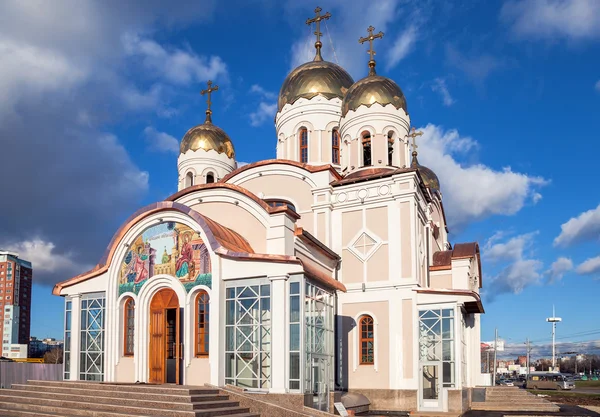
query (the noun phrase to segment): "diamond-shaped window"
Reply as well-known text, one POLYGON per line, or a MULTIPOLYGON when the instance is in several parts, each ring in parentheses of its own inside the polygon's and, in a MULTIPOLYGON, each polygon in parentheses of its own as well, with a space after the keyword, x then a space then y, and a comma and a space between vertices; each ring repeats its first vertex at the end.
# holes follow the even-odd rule
POLYGON ((378 240, 370 235, 366 232, 362 232, 354 242, 351 247, 354 253, 364 260, 368 258, 371 255, 378 245, 378 240))

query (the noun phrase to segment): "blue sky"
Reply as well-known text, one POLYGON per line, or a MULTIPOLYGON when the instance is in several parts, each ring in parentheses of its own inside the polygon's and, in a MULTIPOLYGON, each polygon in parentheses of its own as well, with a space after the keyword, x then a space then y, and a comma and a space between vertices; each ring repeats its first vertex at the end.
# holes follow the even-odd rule
MULTIPOLYGON (((317 5, 309 2, 258 0, 250 2, 182 1, 136 1, 111 3, 63 0, 50 9, 41 2, 3 2, 0 6, 0 163, 0 193, 7 198, 0 207, 0 247, 14 249, 35 263, 32 335, 61 337, 62 299, 49 295, 53 283, 84 271, 97 262, 116 228, 135 209, 176 192, 176 163, 178 142, 188 128, 203 121, 205 103, 199 92, 210 78, 221 87, 213 97, 213 121, 231 135, 239 161, 248 162, 275 157, 275 138, 273 122, 277 92, 290 69, 310 58, 313 39, 305 23, 317 5)), ((549 339, 550 326, 543 320, 551 314, 553 303, 563 320, 557 331, 569 342, 600 339, 597 301, 600 294, 600 198, 596 188, 600 99, 600 3, 590 0, 455 2, 384 0, 376 2, 331 0, 317 4, 334 16, 322 27, 325 59, 340 62, 357 81, 368 73, 366 48, 357 42, 371 24, 386 35, 375 44, 378 73, 392 78, 404 89, 413 125, 425 131, 419 150, 421 162, 435 170, 440 179, 453 242, 479 240, 482 250, 486 315, 482 316, 482 340, 492 339, 495 326, 510 343, 520 343, 527 337, 545 344, 549 339)))

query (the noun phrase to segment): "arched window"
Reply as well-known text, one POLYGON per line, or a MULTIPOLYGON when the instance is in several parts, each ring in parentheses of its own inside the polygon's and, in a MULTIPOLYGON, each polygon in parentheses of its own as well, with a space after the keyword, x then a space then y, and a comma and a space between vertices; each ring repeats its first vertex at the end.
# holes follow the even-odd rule
POLYGON ((194 185, 194 176, 192 172, 188 172, 186 175, 185 184, 186 187, 190 187, 194 185))
POLYGON ((300 162, 305 163, 309 162, 308 161, 308 132, 307 128, 302 127, 299 132, 300 156, 300 162))
POLYGON ((389 131, 387 137, 388 135, 388 165, 393 165, 393 160, 394 140, 394 133, 393 131, 389 131))
POLYGON ((209 297, 207 291, 201 290, 197 295, 195 305, 196 305, 195 314, 195 327, 196 331, 195 340, 196 345, 195 352, 195 356, 207 356, 209 353, 209 297))
POLYGON ((211 172, 206 175, 206 183, 214 183, 215 181, 214 176, 215 175, 211 172))
POLYGON ((359 343, 360 365, 374 365, 374 322, 372 317, 368 315, 362 315, 359 320, 359 325, 360 337, 359 343))
POLYGON ((334 128, 332 131, 332 163, 335 164, 339 164, 340 162, 340 136, 338 128, 334 128))
POLYGON ((363 166, 370 166, 372 162, 371 161, 371 133, 366 131, 362 133, 362 137, 363 159, 363 166))
POLYGON ((135 307, 133 298, 129 297, 125 302, 124 307, 124 356, 133 356, 134 352, 134 333, 135 311, 135 307))

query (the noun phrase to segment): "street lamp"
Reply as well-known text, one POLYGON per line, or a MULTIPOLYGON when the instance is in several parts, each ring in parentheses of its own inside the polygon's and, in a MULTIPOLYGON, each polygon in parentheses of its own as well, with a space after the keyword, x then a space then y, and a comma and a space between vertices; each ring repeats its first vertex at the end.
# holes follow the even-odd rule
POLYGON ((555 317, 554 306, 553 307, 553 317, 547 318, 546 321, 552 323, 552 367, 554 372, 556 358, 555 355, 555 337, 556 323, 563 321, 560 317, 555 317))

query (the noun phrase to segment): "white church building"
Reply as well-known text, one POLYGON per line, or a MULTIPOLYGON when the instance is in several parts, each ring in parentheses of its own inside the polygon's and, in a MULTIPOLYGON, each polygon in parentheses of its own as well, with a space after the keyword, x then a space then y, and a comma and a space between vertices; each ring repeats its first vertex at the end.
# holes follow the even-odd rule
MULTIPOLYGON (((52 292, 65 298, 65 379, 138 383, 234 386, 264 393, 302 395, 305 404, 331 413, 330 397, 335 390, 364 394, 375 410, 462 410, 470 398, 470 389, 480 383, 480 316, 484 311, 479 293, 482 283, 478 243, 449 243, 442 195, 444 179, 419 163, 413 144, 420 133, 412 129, 405 95, 393 80, 377 75, 372 52, 367 76, 355 82, 343 68, 321 58, 321 42, 317 34, 315 58, 290 72, 280 90, 276 119, 276 158, 237 167, 233 140, 212 122, 211 94, 219 88, 209 82, 206 120, 188 131, 182 139, 178 161, 178 192, 164 200, 139 209, 117 230, 100 261, 92 270, 57 284, 52 292)), ((378 35, 369 27, 370 52, 378 35)), ((317 15, 316 26, 326 16, 317 15)))

